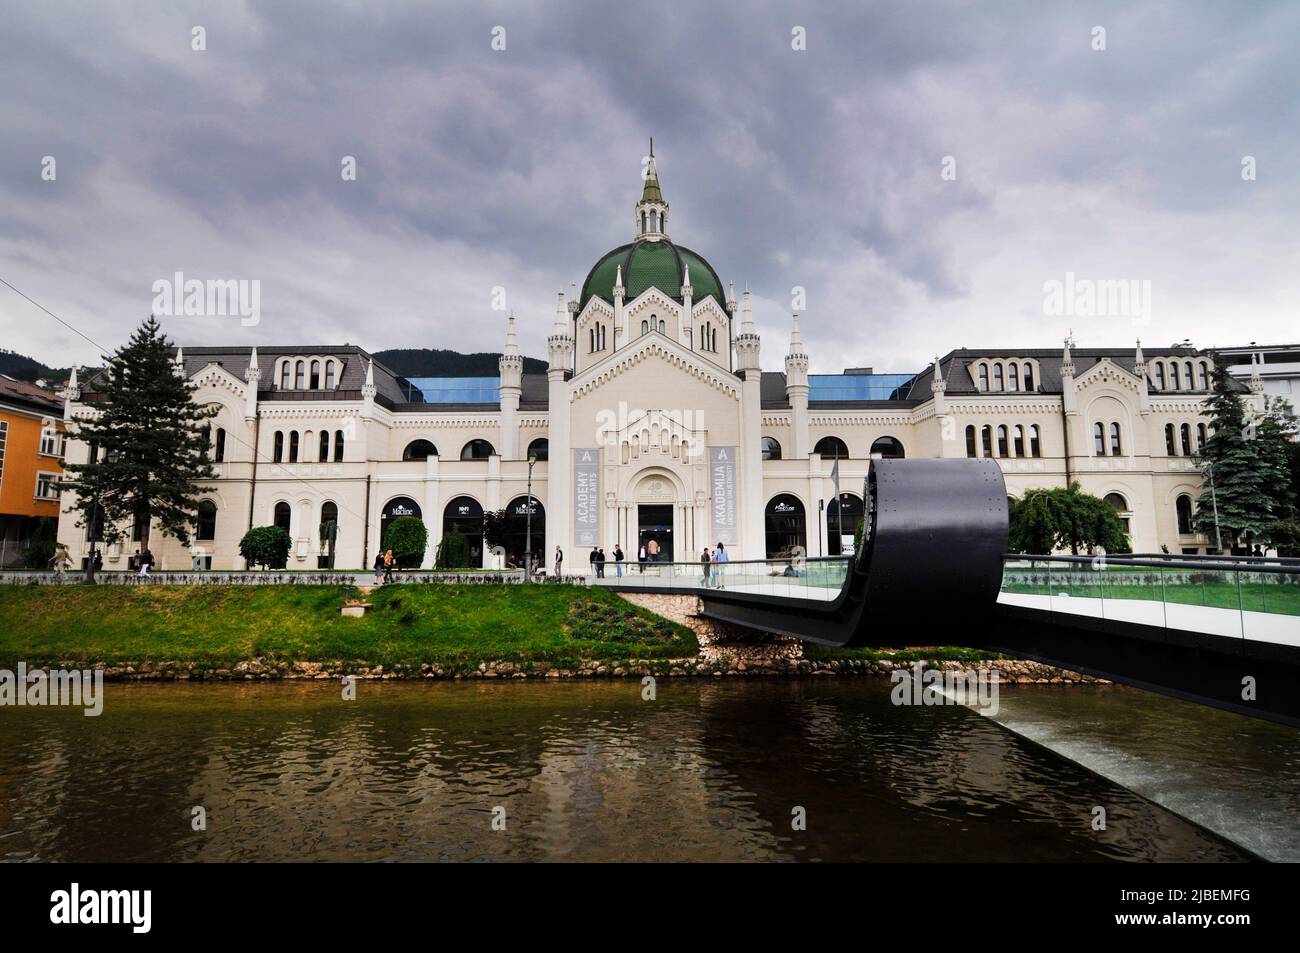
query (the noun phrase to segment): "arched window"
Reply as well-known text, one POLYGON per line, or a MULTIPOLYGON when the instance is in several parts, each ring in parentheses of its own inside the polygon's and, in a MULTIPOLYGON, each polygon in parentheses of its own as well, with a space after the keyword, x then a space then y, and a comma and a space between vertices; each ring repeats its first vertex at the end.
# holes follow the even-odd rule
POLYGON ((547 438, 536 438, 529 443, 526 456, 533 459, 538 462, 548 461, 549 457, 549 442, 547 438))
POLYGON ((666 333, 666 324, 664 320, 660 319, 658 322, 658 331, 662 334, 666 333))
POLYGON ((648 321, 644 320, 641 323, 641 334, 644 335, 648 333, 650 328, 648 321))
POLYGON ((285 390, 291 389, 292 384, 292 363, 286 360, 281 363, 281 374, 280 389, 285 390))
POLYGON ((497 453, 488 440, 480 439, 474 439, 465 444, 461 452, 460 459, 464 461, 469 460, 485 460, 497 453))
POLYGON ((1103 423, 1098 422, 1094 424, 1094 455, 1099 456, 1106 456, 1106 451, 1103 423))
POLYGON ((780 444, 775 438, 768 436, 764 436, 761 441, 762 449, 762 459, 765 461, 782 459, 782 449, 780 444))
POLYGON ((284 501, 280 501, 275 504, 273 512, 273 524, 283 529, 288 533, 291 531, 291 509, 290 504, 284 501))
POLYGON ((987 364, 981 363, 978 367, 978 379, 977 388, 981 391, 989 391, 989 372, 987 364))
POLYGON ((993 366, 993 385, 995 391, 1004 391, 1004 375, 1002 363, 995 363, 993 366))
POLYGON ((903 459, 905 455, 904 447, 899 440, 891 436, 882 436, 872 443, 869 452, 872 457, 879 456, 886 459, 903 459))
POLYGON ((643 235, 647 230, 647 215, 645 211, 642 211, 641 216, 641 231, 643 235))
POLYGON ((338 430, 335 432, 334 447, 334 462, 342 462, 344 457, 344 430, 338 430))
POLYGON ((851 493, 845 492, 832 499, 826 505, 827 553, 832 556, 842 555, 848 547, 852 546, 858 528, 864 518, 864 505, 861 498, 851 493))
POLYGON ((1183 456, 1192 456, 1191 435, 1190 426, 1185 423, 1180 426, 1180 444, 1183 456))
POLYGON ((318 462, 326 462, 329 460, 330 438, 330 432, 327 430, 322 430, 319 435, 319 447, 318 462))
POLYGON ((972 425, 968 425, 965 429, 966 451, 967 458, 974 458, 978 456, 976 437, 976 428, 972 425))
POLYGON ((275 431, 273 441, 273 462, 282 462, 283 458, 284 436, 282 431, 275 431))
POLYGON ((1105 502, 1111 505, 1119 517, 1126 534, 1131 533, 1130 524, 1131 517, 1128 503, 1122 495, 1118 493, 1109 493, 1104 498, 1105 502))
POLYGON ((765 509, 766 550, 767 558, 781 558, 793 554, 798 546, 806 552, 807 536, 805 509, 802 501, 790 494, 779 494, 770 500, 765 509))
POLYGON ((200 541, 210 541, 215 539, 217 508, 215 503, 210 500, 201 500, 198 506, 196 524, 196 539, 200 541))
POLYGON ((1200 390, 1204 391, 1209 389, 1207 363, 1208 362, 1202 361, 1199 364, 1199 374, 1200 390))
POLYGON ((305 389, 306 385, 306 362, 300 359, 296 364, 296 380, 295 385, 296 389, 305 389))
POLYGON ((224 428, 217 428, 215 440, 214 461, 219 463, 224 461, 225 452, 226 434, 224 428))
POLYGON ((847 446, 839 437, 828 436, 820 439, 814 447, 814 452, 824 459, 845 459, 849 457, 847 446))
POLYGON ((1008 382, 1010 391, 1019 391, 1019 378, 1018 365, 1014 362, 1008 363, 1008 382))
POLYGON ((325 385, 326 389, 334 390, 336 382, 336 362, 331 360, 326 363, 326 374, 325 385))
POLYGON ((310 374, 309 389, 316 390, 320 389, 320 362, 317 360, 312 360, 310 367, 310 374))
POLYGON ((1164 391, 1166 388, 1164 364, 1160 362, 1156 362, 1155 366, 1157 389, 1164 391))
POLYGON ((289 435, 289 453, 288 462, 295 463, 298 461, 299 449, 299 433, 296 431, 291 431, 289 435))
POLYGON ((417 439, 406 446, 403 452, 402 459, 407 461, 426 460, 429 456, 438 456, 438 450, 432 442, 424 439, 417 439))
POLYGON ((1177 497, 1176 502, 1177 530, 1180 535, 1192 535, 1194 531, 1192 524, 1192 501, 1190 496, 1184 494, 1177 497))
POLYGON ((1112 456, 1122 456, 1121 428, 1118 422, 1112 422, 1110 425, 1110 452, 1112 456))
POLYGON ((1040 431, 1038 425, 1030 425, 1029 431, 1030 437, 1030 455, 1035 458, 1041 457, 1041 452, 1040 431))
POLYGON ((981 432, 982 456, 987 458, 993 456, 993 431, 991 425, 983 425, 981 432))
POLYGON ((1177 455, 1175 428, 1172 423, 1167 423, 1165 427, 1166 455, 1171 457, 1177 455))
POLYGON ((1198 453, 1203 453, 1207 438, 1207 429, 1205 424, 1197 424, 1197 449, 1198 453))
POLYGON ((1034 384, 1034 379, 1033 368, 1031 364, 1027 362, 1023 364, 1023 373, 1024 389, 1027 391, 1032 391, 1035 389, 1034 384))
POLYGON ((1194 390, 1196 385, 1195 384, 1193 372, 1193 364, 1190 360, 1185 363, 1185 372, 1186 388, 1189 390, 1194 390))
POLYGON ((1170 376, 1171 388, 1174 390, 1181 390, 1179 363, 1176 361, 1170 362, 1170 376))
POLYGON ((334 558, 339 537, 338 514, 338 507, 333 501, 327 501, 322 504, 318 531, 320 535, 318 559, 318 568, 333 568, 334 558), (329 524, 333 524, 333 541, 330 540, 330 528, 329 524))
POLYGON ((997 428, 997 448, 999 457, 1005 458, 1010 456, 1009 439, 1009 433, 1006 425, 999 425, 997 428))
POLYGON ((1015 457, 1021 457, 1025 456, 1025 449, 1024 428, 1020 425, 1015 425, 1013 429, 1013 448, 1015 457))

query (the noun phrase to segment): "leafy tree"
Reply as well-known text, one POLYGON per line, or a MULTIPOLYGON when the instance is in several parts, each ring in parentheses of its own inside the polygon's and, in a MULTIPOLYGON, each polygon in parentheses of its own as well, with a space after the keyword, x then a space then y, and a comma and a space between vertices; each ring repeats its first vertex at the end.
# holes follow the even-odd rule
POLYGON ((57 545, 56 537, 57 519, 53 517, 38 518, 22 555, 21 564, 27 569, 47 569, 51 568, 57 545))
POLYGON ((249 567, 256 565, 271 569, 285 569, 291 545, 289 533, 279 526, 271 525, 250 528, 240 541, 240 552, 249 567))
POLYGON ((483 526, 485 543, 488 547, 499 546, 504 546, 513 527, 506 508, 493 511, 483 511, 483 526))
POLYGON ((435 560, 435 566, 439 569, 454 569, 467 567, 469 560, 469 549, 467 539, 458 529, 454 529, 444 535, 438 547, 435 560))
POLYGON ((103 535, 110 542, 122 538, 124 525, 140 524, 143 544, 147 547, 152 524, 156 520, 162 532, 188 544, 201 493, 208 489, 200 482, 215 475, 207 456, 209 436, 205 423, 216 411, 198 406, 193 399, 194 385, 178 373, 173 359, 174 347, 151 315, 115 355, 106 358, 108 371, 96 381, 98 413, 77 417, 72 431, 79 440, 98 446, 98 460, 64 467, 76 496, 72 509, 80 513, 78 526, 87 526, 97 486, 104 517, 103 535))
POLYGON ((1082 549, 1091 552, 1099 548, 1108 553, 1122 553, 1132 551, 1122 522, 1113 507, 1103 499, 1081 492, 1079 483, 1075 482, 1068 488, 1035 489, 1026 492, 1023 498, 1011 500, 1009 506, 1009 547, 1015 552, 1047 555, 1058 549, 1068 548, 1077 556, 1082 549))
POLYGON ((1201 453, 1202 469, 1206 479, 1192 520, 1196 528, 1214 539, 1216 514, 1225 546, 1229 547, 1244 534, 1259 535, 1275 520, 1270 493, 1277 492, 1271 469, 1261 457, 1261 444, 1256 438, 1256 422, 1251 419, 1235 383, 1223 362, 1216 361, 1211 397, 1208 401, 1211 413, 1210 435, 1201 453))
POLYGON ((427 530, 422 520, 414 516, 402 516, 394 519, 388 524, 384 533, 382 544, 384 550, 392 549, 397 564, 404 568, 418 567, 422 561, 427 548, 428 538, 427 530))

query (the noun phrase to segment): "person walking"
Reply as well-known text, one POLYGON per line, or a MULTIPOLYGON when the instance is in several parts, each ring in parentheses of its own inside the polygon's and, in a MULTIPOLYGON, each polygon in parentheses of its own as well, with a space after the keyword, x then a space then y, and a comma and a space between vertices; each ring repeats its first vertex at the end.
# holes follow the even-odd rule
POLYGON ((713 577, 714 587, 720 589, 724 587, 723 572, 723 564, 729 561, 729 556, 723 543, 720 540, 713 555, 713 577))
POLYGON ((384 554, 383 561, 383 583, 386 584, 392 582, 392 578, 395 562, 394 554, 392 549, 388 549, 384 554))
POLYGON ((150 570, 154 562, 154 557, 147 547, 139 554, 139 564, 140 568, 139 573, 139 578, 149 578, 150 570))
POLYGON ((558 543, 555 548, 554 563, 554 574, 557 579, 561 578, 563 559, 563 551, 558 543))
POLYGON ((621 578, 623 574, 622 571, 624 559, 625 557, 620 545, 616 544, 613 555, 616 565, 616 577, 621 578))
POLYGON ((53 569, 57 580, 61 581, 64 574, 65 569, 72 563, 67 549, 64 544, 58 544, 56 548, 56 552, 52 560, 53 569))
POLYGON ((590 571, 593 577, 598 577, 598 569, 597 565, 598 561, 598 549, 594 546, 589 555, 590 571))
POLYGON ((712 555, 706 546, 702 552, 700 560, 702 565, 703 585, 707 589, 711 584, 711 567, 712 555))
POLYGON ((651 562, 658 562, 661 550, 659 544, 656 539, 652 537, 648 542, 646 547, 648 556, 651 562))
POLYGON ((640 547, 638 553, 639 572, 644 575, 644 570, 647 559, 647 549, 644 543, 640 547))
POLYGON ((597 552, 597 561, 596 566, 597 574, 597 578, 605 578, 605 573, 606 555, 602 546, 597 552))
POLYGON ((383 582, 384 566, 384 553, 381 548, 377 553, 373 565, 375 573, 375 584, 380 586, 383 582))

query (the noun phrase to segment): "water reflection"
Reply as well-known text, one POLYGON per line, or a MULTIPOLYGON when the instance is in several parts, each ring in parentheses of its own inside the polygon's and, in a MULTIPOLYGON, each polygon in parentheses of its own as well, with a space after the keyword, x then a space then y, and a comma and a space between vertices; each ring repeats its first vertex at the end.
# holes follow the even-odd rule
POLYGON ((341 702, 337 685, 110 685, 104 715, 94 720, 71 710, 0 710, 0 859, 9 860, 1051 860, 1235 860, 1244 855, 1224 841, 961 707, 895 708, 884 682, 661 680, 656 702, 643 701, 636 681, 562 684, 360 684, 357 702, 341 702), (190 807, 206 807, 209 830, 190 830, 190 807), (1107 806, 1108 831, 1091 831, 1091 808, 1107 806), (795 806, 807 811, 807 831, 790 829, 795 806), (506 831, 492 831, 492 808, 505 807, 506 831))

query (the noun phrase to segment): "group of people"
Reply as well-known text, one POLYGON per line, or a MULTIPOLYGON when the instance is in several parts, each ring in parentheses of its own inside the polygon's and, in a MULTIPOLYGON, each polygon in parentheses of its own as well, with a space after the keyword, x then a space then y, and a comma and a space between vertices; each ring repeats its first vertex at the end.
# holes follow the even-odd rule
POLYGON ((396 565, 396 560, 392 548, 386 550, 382 550, 377 553, 373 565, 375 572, 375 584, 386 584, 392 581, 392 575, 396 565))
MULTIPOLYGON (((592 574, 597 578, 605 578, 605 566, 608 559, 605 549, 601 547, 594 547, 589 555, 592 574)), ((622 577, 625 555, 620 545, 616 544, 613 550, 612 556, 615 563, 616 577, 622 577)))
POLYGON ((729 561, 729 554, 720 540, 712 552, 706 546, 702 551, 700 559, 705 587, 722 588, 724 583, 723 572, 723 565, 729 561))

